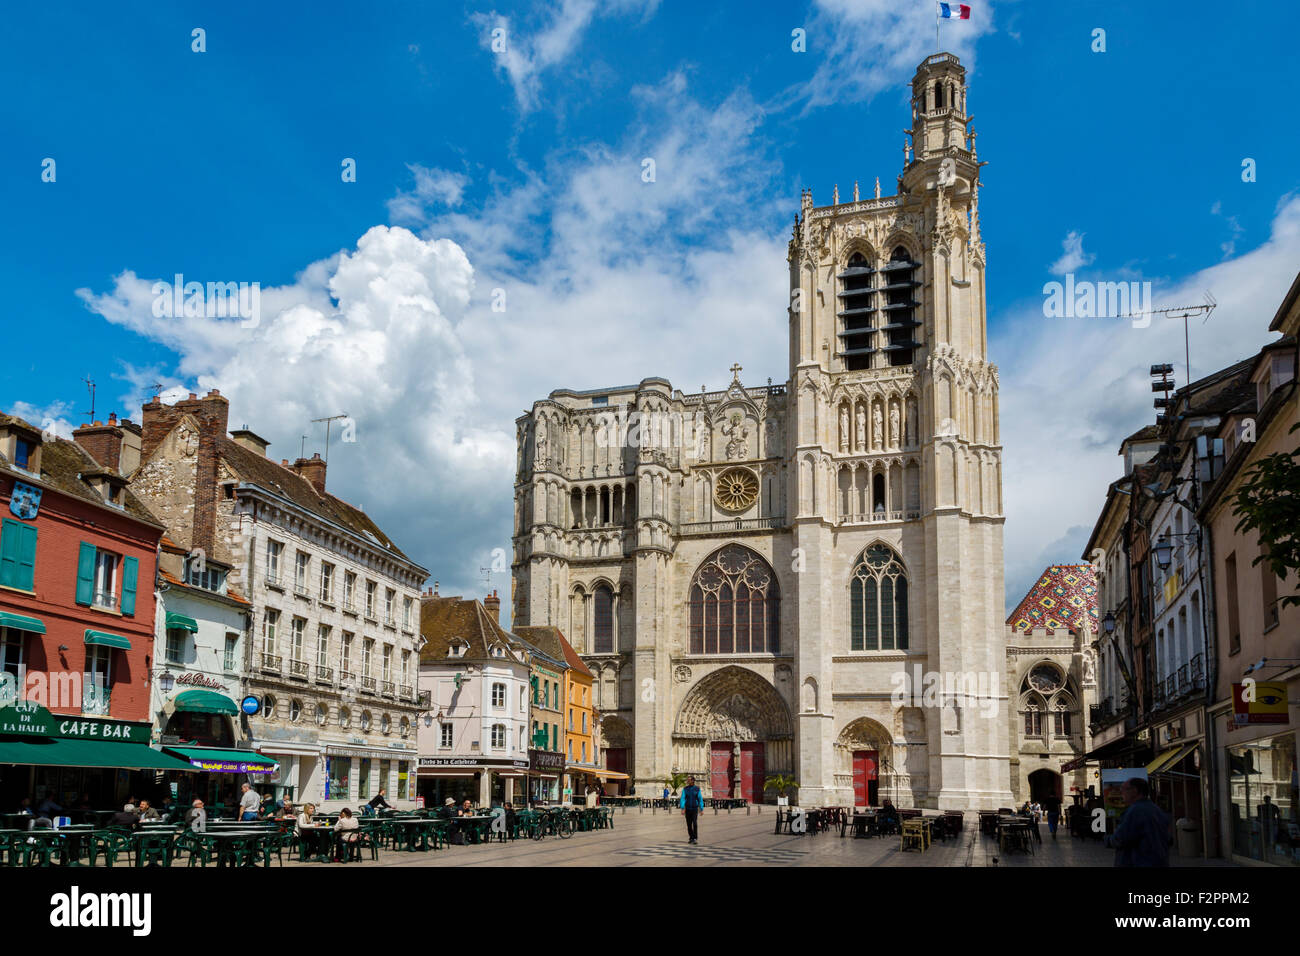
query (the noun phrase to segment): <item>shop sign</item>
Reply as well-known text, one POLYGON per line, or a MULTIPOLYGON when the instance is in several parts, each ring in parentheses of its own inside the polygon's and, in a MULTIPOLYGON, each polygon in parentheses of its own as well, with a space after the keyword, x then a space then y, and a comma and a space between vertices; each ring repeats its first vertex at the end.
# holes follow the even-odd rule
POLYGON ((1289 722, 1288 690, 1286 683, 1249 681, 1233 684, 1233 721, 1231 726, 1242 726, 1256 724, 1285 724, 1289 722))
POLYGON ((15 481, 11 495, 10 506, 10 511, 17 517, 24 520, 32 520, 37 517, 42 496, 42 489, 36 488, 20 481, 15 481))
POLYGON ((24 701, 9 707, 0 708, 0 734, 102 740, 109 741, 150 743, 151 727, 147 724, 54 715, 47 709, 31 701, 24 701))
POLYGON ((529 766, 532 771, 561 771, 564 767, 564 754, 559 752, 553 752, 537 750, 529 750, 529 766))
POLYGON ((259 697, 252 695, 245 696, 241 703, 241 710, 247 715, 256 715, 261 708, 259 697))
POLYGON ((274 772, 276 768, 269 766, 264 763, 247 763, 242 761, 202 758, 191 758, 189 762, 192 766, 208 772, 225 773, 260 774, 269 774, 274 772))
POLYGON ((419 757, 418 767, 424 768, 437 767, 446 767, 451 768, 458 767, 469 768, 492 767, 528 769, 529 765, 528 761, 494 758, 456 757, 426 757, 419 757))
POLYGON ((176 677, 175 682, 178 684, 183 684, 202 687, 219 690, 223 692, 226 690, 226 684, 202 674, 194 672, 185 672, 176 677))

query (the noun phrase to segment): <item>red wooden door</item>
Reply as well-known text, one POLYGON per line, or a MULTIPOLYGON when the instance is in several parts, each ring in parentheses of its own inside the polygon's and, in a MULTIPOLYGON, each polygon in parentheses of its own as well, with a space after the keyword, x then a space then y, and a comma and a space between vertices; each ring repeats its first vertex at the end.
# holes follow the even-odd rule
POLYGON ((711 746, 710 779, 711 793, 713 797, 732 797, 733 761, 732 744, 727 742, 713 742, 711 746))
POLYGON ((741 743, 741 796, 751 803, 762 803, 764 798, 765 768, 765 745, 761 742, 741 743))
POLYGON ((627 748, 607 748, 605 752, 606 756, 606 769, 617 772, 623 773, 627 772, 627 748))
POLYGON ((855 806, 871 806, 876 804, 878 769, 878 751, 854 751, 853 756, 853 777, 855 806))

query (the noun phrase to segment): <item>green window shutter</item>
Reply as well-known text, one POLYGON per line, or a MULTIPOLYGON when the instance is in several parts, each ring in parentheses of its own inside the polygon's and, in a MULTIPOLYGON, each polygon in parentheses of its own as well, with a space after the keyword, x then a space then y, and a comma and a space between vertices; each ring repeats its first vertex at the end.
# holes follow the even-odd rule
POLYGON ((34 569, 38 534, 36 526, 21 524, 17 527, 19 532, 18 582, 15 586, 24 590, 34 591, 34 569))
POLYGON ((0 584, 10 587, 19 587, 19 559, 21 551, 21 525, 17 520, 5 519, 0 530, 0 584))
POLYGON ((75 600, 77 604, 88 606, 92 604, 94 585, 94 574, 96 550, 94 546, 85 542, 81 542, 79 552, 75 600))
POLYGON ((120 611, 124 616, 134 616, 135 609, 138 571, 139 560, 135 557, 125 557, 123 565, 123 586, 120 611))

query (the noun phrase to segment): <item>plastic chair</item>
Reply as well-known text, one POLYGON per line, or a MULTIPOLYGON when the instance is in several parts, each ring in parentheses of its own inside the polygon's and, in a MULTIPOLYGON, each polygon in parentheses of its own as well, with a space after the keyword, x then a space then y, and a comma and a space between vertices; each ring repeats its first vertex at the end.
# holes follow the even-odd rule
POLYGON ((174 841, 174 834, 168 833, 151 833, 137 837, 135 866, 139 867, 152 864, 170 867, 172 862, 175 848, 174 841))
POLYGON ((100 854, 104 854, 107 866, 112 867, 116 861, 119 855, 125 855, 129 865, 132 846, 130 837, 122 831, 109 829, 93 832, 90 842, 89 864, 94 867, 100 854))

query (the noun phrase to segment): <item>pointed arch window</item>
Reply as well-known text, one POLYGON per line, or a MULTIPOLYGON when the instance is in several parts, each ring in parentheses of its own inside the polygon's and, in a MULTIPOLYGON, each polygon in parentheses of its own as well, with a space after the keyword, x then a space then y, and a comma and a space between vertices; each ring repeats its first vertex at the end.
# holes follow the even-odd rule
POLYGON ((728 545, 712 555, 695 573, 690 590, 690 654, 731 654, 776 653, 779 648, 779 587, 771 567, 756 552, 738 545, 728 545))
POLYGON ((593 640, 594 654, 613 653, 613 594, 609 587, 603 584, 595 588, 593 595, 593 640))
POLYGON ((870 369, 872 356, 876 351, 874 319, 878 312, 874 298, 875 290, 873 280, 874 270, 861 252, 855 252, 849 259, 844 269, 837 277, 841 282, 837 314, 842 324, 838 333, 839 353, 847 370, 870 369))
POLYGON ((866 549, 859 558, 850 580, 850 651, 907 650, 909 637, 908 616, 908 584, 907 573, 900 557, 888 546, 877 543, 866 549))

